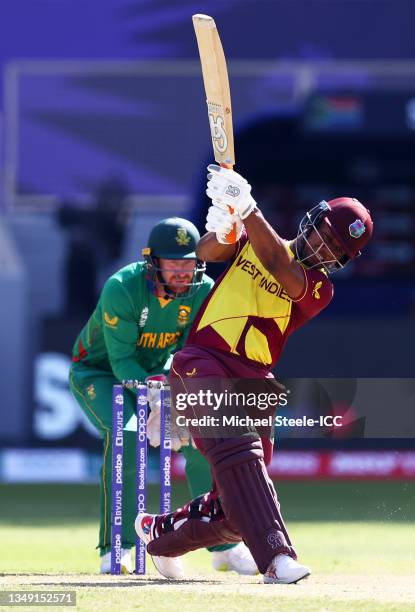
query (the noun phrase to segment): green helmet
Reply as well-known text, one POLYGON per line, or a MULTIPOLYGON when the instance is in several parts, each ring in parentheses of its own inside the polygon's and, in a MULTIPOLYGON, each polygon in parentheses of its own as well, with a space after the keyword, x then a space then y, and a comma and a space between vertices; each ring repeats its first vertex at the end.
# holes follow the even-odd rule
POLYGON ((196 246, 200 239, 200 235, 195 225, 189 221, 185 219, 177 217, 170 217, 162 220, 154 226, 150 233, 147 246, 142 249, 142 254, 146 262, 149 280, 154 283, 157 280, 164 285, 167 294, 171 297, 179 297, 165 285, 159 265, 159 259, 195 259, 195 264, 192 281, 186 294, 181 293, 181 296, 191 297, 201 286, 203 275, 206 269, 205 263, 197 259, 196 250, 196 246))
POLYGON ((172 217, 163 220, 156 224, 151 231, 149 236, 147 248, 143 249, 143 255, 149 255, 169 259, 197 259, 195 248, 200 239, 200 235, 194 224, 185 219, 177 217, 172 217))

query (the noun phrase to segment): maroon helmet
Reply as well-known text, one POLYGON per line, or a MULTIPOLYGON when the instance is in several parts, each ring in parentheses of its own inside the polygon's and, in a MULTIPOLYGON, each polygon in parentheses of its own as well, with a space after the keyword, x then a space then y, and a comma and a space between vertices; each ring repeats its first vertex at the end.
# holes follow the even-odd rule
MULTIPOLYGON (((321 223, 325 223, 330 227, 330 231, 344 251, 345 255, 339 259, 334 256, 331 260, 320 261, 309 267, 323 266, 329 272, 343 267, 352 259, 361 255, 361 250, 369 241, 373 233, 373 222, 370 215, 370 211, 356 198, 346 197, 342 197, 327 201, 323 201, 306 213, 300 223, 296 243, 298 260, 307 265, 307 259, 318 253, 310 245, 307 239, 313 229, 320 236, 318 229, 321 223), (309 246, 309 255, 304 257, 303 249, 306 242, 309 246)), ((322 243, 330 250, 328 246, 321 236, 322 243)))
POLYGON ((363 247, 367 244, 371 237, 373 232, 373 222, 369 212, 360 201, 355 198, 345 197, 341 197, 326 202, 330 208, 324 217, 327 223, 331 228, 333 234, 350 259, 359 256, 363 247))

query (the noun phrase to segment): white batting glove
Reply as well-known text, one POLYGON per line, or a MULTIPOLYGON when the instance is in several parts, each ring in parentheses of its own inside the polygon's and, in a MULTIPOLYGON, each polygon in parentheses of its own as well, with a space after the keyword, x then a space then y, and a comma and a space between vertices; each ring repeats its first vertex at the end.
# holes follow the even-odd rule
POLYGON ((208 167, 208 180, 206 194, 214 201, 215 205, 222 208, 231 207, 239 216, 243 221, 256 207, 256 203, 251 194, 251 185, 240 175, 232 170, 227 169, 211 163, 208 167))
POLYGON ((208 231, 216 233, 216 237, 219 243, 224 244, 230 244, 229 235, 233 228, 235 227, 234 243, 242 236, 243 224, 238 214, 233 212, 233 214, 229 211, 229 207, 222 208, 217 206, 214 201, 212 206, 209 207, 206 219, 207 222, 205 226, 208 231))

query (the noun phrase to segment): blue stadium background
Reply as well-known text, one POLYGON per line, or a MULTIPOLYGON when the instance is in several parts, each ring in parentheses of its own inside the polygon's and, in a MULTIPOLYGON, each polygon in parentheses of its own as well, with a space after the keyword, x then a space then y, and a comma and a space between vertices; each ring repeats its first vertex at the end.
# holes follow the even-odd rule
MULTIPOLYGON (((205 165, 212 160, 200 69, 190 15, 198 11, 213 14, 220 28, 229 65, 235 123, 237 167, 252 183, 255 197, 282 235, 293 236, 302 212, 317 202, 342 193, 357 196, 371 208, 376 224, 375 240, 363 258, 337 277, 335 301, 319 319, 291 339, 276 374, 284 379, 321 380, 331 379, 371 380, 375 390, 379 379, 412 381, 415 299, 415 131, 415 4, 410 0, 225 0, 171 3, 165 0, 59 0, 4 0, 0 6, 0 273, 0 333, 2 341, 0 372, 1 455, 0 479, 21 478, 16 453, 22 449, 80 449, 96 451, 99 444, 69 394, 66 378, 71 345, 108 273, 137 258, 153 222, 173 214, 192 217, 202 231, 207 202, 204 193, 205 165)), ((402 424, 376 437, 352 435, 350 440, 282 440, 286 449, 350 449, 411 451, 414 431, 402 424)), ((87 468, 80 469, 75 457, 73 478, 88 478, 97 468, 87 451, 87 468)), ((397 410, 393 400, 381 403, 382 413, 397 410)), ((42 474, 42 461, 33 476, 42 474)), ((40 455, 29 455, 33 464, 40 455)))

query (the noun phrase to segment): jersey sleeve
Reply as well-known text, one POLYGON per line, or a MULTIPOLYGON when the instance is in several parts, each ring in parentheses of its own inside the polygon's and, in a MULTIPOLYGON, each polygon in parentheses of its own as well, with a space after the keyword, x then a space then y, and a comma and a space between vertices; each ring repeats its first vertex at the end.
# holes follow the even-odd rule
POLYGON ((136 352, 136 344, 139 332, 137 322, 134 313, 134 306, 128 293, 119 280, 111 278, 104 287, 101 298, 102 312, 102 323, 105 342, 109 359, 114 375, 119 381, 126 380, 144 380, 149 373, 137 363, 136 352))
POLYGON ((305 319, 310 319, 314 317, 326 307, 331 301, 333 297, 333 285, 327 276, 323 271, 316 269, 307 269, 303 268, 305 276, 305 286, 303 294, 298 299, 293 301, 297 309, 305 319))

